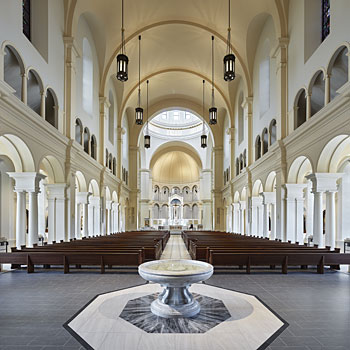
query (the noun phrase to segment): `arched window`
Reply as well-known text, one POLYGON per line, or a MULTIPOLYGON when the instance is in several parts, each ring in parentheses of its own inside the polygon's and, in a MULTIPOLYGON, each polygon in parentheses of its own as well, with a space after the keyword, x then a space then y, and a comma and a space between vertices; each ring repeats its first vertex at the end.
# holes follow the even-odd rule
POLYGON ((168 219, 169 217, 169 212, 168 205, 163 205, 161 211, 161 219, 168 219))
POLYGON ((115 157, 113 158, 112 171, 113 175, 116 175, 116 158, 115 157))
POLYGON ((109 140, 113 145, 114 143, 114 100, 112 91, 110 91, 109 94, 109 101, 110 105, 108 115, 108 136, 109 140))
POLYGON ((45 104, 45 120, 57 129, 58 129, 58 107, 57 98, 53 90, 49 88, 46 93, 45 104))
POLYGON ((238 103, 238 144, 241 144, 244 139, 244 111, 242 106, 243 102, 243 93, 241 92, 239 96, 238 103))
POLYGON ((329 35, 330 31, 330 0, 322 0, 322 41, 329 35))
POLYGON ((108 167, 111 171, 112 169, 112 154, 109 154, 108 161, 108 167))
POLYGON ((186 219, 192 219, 192 210, 190 206, 188 205, 184 205, 183 210, 183 218, 186 219))
POLYGON ((236 158, 236 176, 238 176, 240 172, 239 160, 240 159, 236 158))
POLYGON ((270 107, 270 57, 266 57, 260 64, 259 69, 259 102, 260 116, 264 115, 269 109, 270 107))
POLYGON ((82 92, 82 103, 84 111, 92 115, 93 113, 93 59, 91 47, 89 42, 85 37, 83 40, 83 78, 82 85, 83 83, 82 92))
POLYGON ((23 34, 27 37, 30 42, 31 38, 31 1, 29 0, 23 0, 22 3, 22 18, 23 34))
POLYGON ((199 209, 198 205, 194 204, 192 207, 192 218, 197 220, 198 218, 199 220, 199 209))
POLYGON ((262 154, 264 154, 268 152, 269 138, 267 128, 264 128, 263 132, 262 133, 262 154))
POLYGON ((24 74, 24 68, 23 63, 18 53, 14 48, 10 46, 6 46, 4 52, 5 50, 4 65, 4 79, 6 83, 12 87, 15 91, 14 95, 18 98, 22 100, 22 74, 24 74))
POLYGON ((78 118, 76 119, 75 128, 75 141, 82 145, 82 140, 83 128, 81 120, 78 118))
POLYGON ((193 201, 197 201, 198 199, 198 188, 195 184, 195 186, 193 186, 192 191, 192 199, 193 201))
POLYGON ((247 157, 246 153, 247 155, 246 148, 243 153, 243 161, 244 169, 247 165, 247 157))
POLYGON ((269 128, 270 140, 270 145, 274 144, 275 143, 277 138, 277 134, 275 133, 277 133, 276 126, 277 124, 275 119, 273 119, 270 124, 269 128))
POLYGON ((344 45, 338 49, 331 59, 329 68, 330 78, 330 98, 332 101, 337 94, 337 90, 345 84, 348 80, 348 50, 344 45))
POLYGON ((255 145, 255 160, 257 160, 261 158, 261 138, 259 134, 256 138, 255 145))
POLYGON ((298 94, 296 99, 295 112, 295 116, 294 125, 295 129, 297 128, 305 122, 306 122, 306 97, 305 90, 303 89, 298 92, 298 94))
POLYGON ((42 84, 39 76, 34 70, 30 70, 28 74, 27 91, 27 105, 35 112, 39 115, 41 114, 41 100, 42 84))
POLYGON ((97 158, 97 143, 95 135, 92 135, 91 138, 91 157, 96 160, 97 158))
POLYGON ((158 201, 159 201, 159 193, 160 191, 158 186, 157 185, 154 187, 154 191, 153 200, 158 201))
POLYGON ((322 71, 318 71, 314 76, 312 80, 310 85, 311 91, 311 117, 324 107, 325 95, 325 88, 324 75, 322 71))
POLYGON ((108 149, 106 149, 105 152, 105 166, 108 167, 108 163, 109 155, 108 149))
POLYGON ((84 145, 84 151, 89 154, 90 154, 89 150, 90 138, 90 133, 88 128, 86 126, 84 129, 84 138, 83 143, 84 141, 83 147, 84 145))
POLYGON ((155 219, 159 219, 159 205, 157 204, 155 204, 153 208, 153 218, 155 219))
POLYGON ((239 161, 239 172, 241 173, 243 169, 243 156, 244 155, 240 154, 239 161))

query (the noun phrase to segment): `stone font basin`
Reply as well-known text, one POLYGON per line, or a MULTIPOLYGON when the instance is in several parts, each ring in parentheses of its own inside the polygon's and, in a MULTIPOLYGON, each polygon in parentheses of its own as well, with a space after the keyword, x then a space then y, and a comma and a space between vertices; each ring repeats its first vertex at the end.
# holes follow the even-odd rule
POLYGON ((161 284, 164 288, 163 292, 159 296, 151 305, 151 310, 155 315, 167 318, 180 317, 192 317, 200 312, 200 305, 193 297, 189 290, 191 284, 207 280, 213 273, 213 266, 204 262, 193 260, 175 260, 157 260, 141 264, 138 270, 141 277, 148 281, 161 284))

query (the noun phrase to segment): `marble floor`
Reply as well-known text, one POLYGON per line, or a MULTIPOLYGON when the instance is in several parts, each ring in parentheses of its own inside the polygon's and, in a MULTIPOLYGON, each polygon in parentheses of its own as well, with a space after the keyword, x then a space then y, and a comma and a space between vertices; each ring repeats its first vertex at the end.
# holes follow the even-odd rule
POLYGON ((200 303, 204 310, 199 315, 192 318, 189 323, 187 319, 178 319, 175 323, 171 320, 153 316, 150 310, 150 302, 145 305, 139 301, 160 292, 162 288, 156 284, 149 284, 101 295, 96 298, 65 325, 88 349, 105 350, 165 350, 210 350, 214 349, 247 350, 265 349, 272 337, 283 331, 286 326, 284 321, 278 317, 253 296, 203 284, 194 284, 190 289, 195 294, 201 295, 200 303), (128 305, 129 301, 136 301, 136 305, 131 311, 128 305), (220 307, 214 310, 209 305, 220 307), (220 300, 222 305, 217 305, 220 300))
MULTIPOLYGON (((25 270, 17 270, 0 274, 0 350, 53 350, 64 349, 69 350, 86 349, 62 326, 97 295, 135 286, 145 283, 137 273, 122 273, 108 272, 102 276, 98 271, 84 269, 64 275, 61 269, 46 271, 38 270, 33 274, 27 274, 25 270)), ((208 284, 255 295, 290 324, 267 348, 267 350, 350 350, 350 274, 326 269, 323 276, 312 271, 289 271, 287 275, 282 275, 279 271, 261 270, 248 275, 241 271, 226 273, 216 273, 206 282, 208 284)), ((173 245, 173 251, 180 250, 181 241, 177 239, 179 246, 173 245)), ((171 250, 169 245, 168 251, 170 255, 171 250)))
POLYGON ((181 237, 181 235, 176 234, 172 234, 174 235, 171 235, 165 248, 161 257, 161 259, 191 259, 191 258, 181 237))

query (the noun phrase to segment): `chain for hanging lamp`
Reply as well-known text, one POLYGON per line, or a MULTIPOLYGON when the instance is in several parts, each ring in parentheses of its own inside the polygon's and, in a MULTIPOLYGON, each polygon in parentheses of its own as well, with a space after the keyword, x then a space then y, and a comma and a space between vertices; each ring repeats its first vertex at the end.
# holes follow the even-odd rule
POLYGON ((204 117, 205 109, 205 80, 203 80, 203 87, 202 98, 203 102, 202 111, 202 126, 203 126, 201 138, 201 146, 202 148, 206 148, 207 146, 207 136, 205 133, 204 117))
POLYGON ((214 36, 212 36, 212 96, 211 107, 209 110, 209 122, 212 126, 213 125, 217 124, 217 109, 215 106, 214 87, 214 45, 214 36))
POLYGON ((147 102, 146 109, 147 107, 146 114, 146 124, 144 140, 144 146, 146 149, 150 148, 150 143, 151 139, 149 133, 148 125, 149 111, 149 80, 147 80, 147 102))
POLYGON ((141 82, 141 41, 141 35, 139 35, 139 73, 138 92, 138 107, 135 108, 135 123, 138 125, 142 125, 143 123, 143 108, 141 108, 141 90, 140 86, 141 82))
POLYGON ((228 0, 228 24, 227 45, 227 53, 224 57, 223 61, 224 65, 224 80, 227 81, 231 81, 235 79, 235 55, 232 53, 231 42, 231 0, 228 0))
POLYGON ((125 49, 125 38, 124 17, 124 0, 122 0, 122 17, 121 36, 121 40, 122 38, 121 45, 121 52, 117 57, 117 79, 120 81, 124 82, 128 80, 128 64, 129 60, 126 54, 125 49))

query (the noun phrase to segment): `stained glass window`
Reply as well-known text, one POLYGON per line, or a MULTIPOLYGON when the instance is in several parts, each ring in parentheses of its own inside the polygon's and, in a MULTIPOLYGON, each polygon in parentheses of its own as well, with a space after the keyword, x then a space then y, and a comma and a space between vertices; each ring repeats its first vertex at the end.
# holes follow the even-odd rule
POLYGON ((330 31, 330 0, 322 0, 322 41, 329 35, 330 31))
POLYGON ((30 4, 30 0, 23 0, 22 2, 22 6, 23 24, 23 32, 26 37, 30 40, 31 40, 31 21, 30 23, 31 15, 30 8, 31 8, 30 4))

